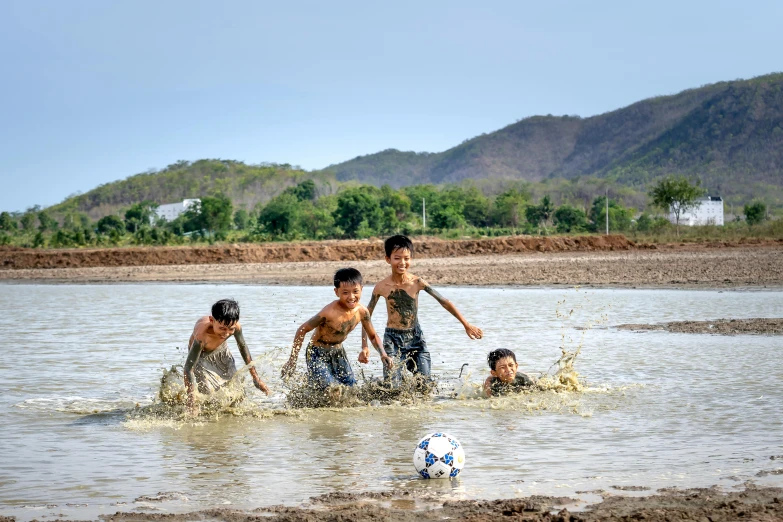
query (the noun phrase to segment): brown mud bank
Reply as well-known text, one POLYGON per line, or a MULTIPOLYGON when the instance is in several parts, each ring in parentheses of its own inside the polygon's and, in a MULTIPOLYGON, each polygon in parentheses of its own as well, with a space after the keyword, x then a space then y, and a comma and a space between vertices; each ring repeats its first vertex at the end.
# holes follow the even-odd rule
MULTIPOLYGON (((295 243, 233 244, 213 246, 163 247, 141 247, 90 249, 68 249, 48 250, 0 247, 0 269, 34 269, 182 265, 201 264, 233 264, 323 261, 354 261, 384 259, 383 240, 362 241, 330 241, 295 243)), ((415 254, 417 258, 449 257, 480 255, 542 252, 599 251, 628 250, 635 247, 635 243, 620 235, 604 236, 558 237, 538 237, 520 236, 475 240, 443 240, 431 238, 415 241, 415 254)))
POLYGON ((652 324, 622 324, 617 326, 618 329, 638 331, 666 331, 678 333, 692 333, 726 335, 783 335, 783 318, 752 318, 750 319, 719 319, 711 321, 680 321, 652 324))
MULTIPOLYGON (((691 250, 635 250, 576 252, 554 252, 538 254, 485 255, 415 258, 411 271, 433 284, 446 285, 507 286, 511 285, 682 288, 754 288, 783 286, 783 247, 746 247, 691 250)), ((366 284, 373 284, 388 275, 389 269, 381 253, 374 261, 308 261, 269 263, 195 264, 41 269, 0 269, 0 282, 103 283, 132 282, 216 282, 273 285, 330 285, 335 270, 349 265, 361 270, 366 284)))
MULTIPOLYGON (((751 521, 783 521, 783 488, 748 486, 744 491, 724 492, 717 489, 660 490, 656 495, 637 497, 601 491, 591 492, 604 498, 601 502, 590 505, 565 497, 547 497, 535 496, 526 498, 478 501, 474 500, 439 500, 435 495, 421 495, 409 492, 350 494, 332 494, 314 498, 304 507, 276 506, 249 511, 220 508, 182 514, 143 513, 135 512, 100 516, 104 520, 123 522, 138 521, 160 521, 177 522, 207 520, 230 522, 247 522, 260 520, 298 522, 381 521, 420 522, 450 520, 485 522, 501 520, 534 522, 539 521, 564 522, 623 521, 642 520, 656 522, 677 520, 723 522, 740 520, 751 521)), ((0 517, 0 521, 12 521, 13 518, 0 517)))

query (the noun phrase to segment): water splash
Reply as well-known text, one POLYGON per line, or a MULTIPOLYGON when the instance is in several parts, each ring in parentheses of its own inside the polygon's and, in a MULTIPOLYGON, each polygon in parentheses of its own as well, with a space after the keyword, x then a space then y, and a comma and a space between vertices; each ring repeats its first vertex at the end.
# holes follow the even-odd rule
POLYGON ((603 307, 595 307, 591 301, 589 294, 575 286, 573 295, 567 295, 557 302, 555 313, 556 317, 560 320, 561 352, 560 358, 550 366, 546 373, 541 375, 536 384, 539 389, 544 390, 583 392, 587 388, 575 367, 575 362, 583 347, 587 332, 599 325, 607 323, 608 319, 607 309, 603 307), (574 330, 580 332, 576 340, 573 335, 574 330))
POLYGON ((291 349, 287 347, 278 347, 263 353, 253 362, 240 368, 226 386, 208 395, 197 393, 200 414, 194 418, 186 409, 187 396, 180 365, 163 371, 155 401, 150 405, 136 408, 128 414, 128 422, 136 427, 164 423, 209 422, 224 416, 267 417, 282 414, 300 414, 312 408, 345 408, 391 406, 440 407, 459 402, 462 406, 474 401, 480 408, 524 410, 529 412, 548 411, 565 411, 589 417, 593 411, 581 401, 585 394, 612 393, 609 387, 590 387, 576 369, 576 361, 581 352, 588 330, 607 322, 606 309, 593 306, 588 293, 576 288, 557 302, 555 313, 560 322, 560 357, 545 371, 531 373, 536 385, 515 395, 486 399, 483 390, 483 378, 475 380, 471 369, 463 364, 458 374, 433 376, 433 381, 407 372, 402 361, 401 381, 395 385, 378 377, 366 376, 362 367, 357 374, 358 385, 351 387, 335 386, 325 390, 313 386, 308 382, 306 368, 301 364, 291 377, 283 381, 278 378, 278 372, 291 349), (266 397, 248 384, 245 377, 254 367, 273 392, 271 397, 266 397))
POLYGON ((283 383, 287 387, 286 404, 290 408, 346 407, 392 405, 411 405, 430 400, 434 396, 438 396, 438 383, 427 379, 419 375, 414 375, 404 370, 405 361, 396 363, 391 372, 403 367, 400 381, 393 384, 380 378, 365 376, 363 368, 359 373, 357 385, 350 387, 340 385, 331 387, 326 390, 312 386, 308 380, 306 371, 298 371, 283 383))

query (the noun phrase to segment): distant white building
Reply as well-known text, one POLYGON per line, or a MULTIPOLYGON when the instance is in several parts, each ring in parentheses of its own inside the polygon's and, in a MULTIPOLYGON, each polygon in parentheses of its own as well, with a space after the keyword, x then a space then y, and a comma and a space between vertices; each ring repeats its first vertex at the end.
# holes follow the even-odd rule
POLYGON ((156 214, 158 218, 162 218, 169 222, 175 219, 184 212, 193 206, 200 203, 200 199, 185 199, 181 202, 161 205, 157 207, 156 214))
MULTIPOLYGON (((690 226, 701 225, 707 225, 724 226, 724 206, 722 198, 718 196, 707 196, 699 200, 699 205, 689 211, 681 212, 679 222, 682 225, 690 226)), ((668 218, 672 223, 676 223, 676 216, 671 208, 668 218)))

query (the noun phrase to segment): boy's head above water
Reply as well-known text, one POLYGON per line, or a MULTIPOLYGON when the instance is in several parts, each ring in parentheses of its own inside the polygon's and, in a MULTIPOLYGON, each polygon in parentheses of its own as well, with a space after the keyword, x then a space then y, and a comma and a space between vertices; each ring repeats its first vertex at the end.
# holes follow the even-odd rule
POLYGON ((363 280, 361 273, 356 268, 344 268, 337 271, 334 276, 335 294, 343 306, 347 308, 354 308, 359 305, 362 292, 363 280))
POLYGON ((224 299, 215 303, 212 307, 210 320, 212 324, 212 327, 216 334, 226 339, 235 332, 236 326, 239 320, 240 311, 238 303, 232 299, 224 299))
POLYGON ((391 266, 393 273, 404 274, 406 270, 410 267, 411 258, 413 250, 413 246, 412 242, 408 237, 401 235, 397 235, 387 238, 384 244, 386 256, 386 260, 391 266))
POLYGON ((491 375, 506 383, 513 382, 516 377, 518 366, 514 352, 508 349, 497 349, 489 353, 487 359, 491 371, 491 375))

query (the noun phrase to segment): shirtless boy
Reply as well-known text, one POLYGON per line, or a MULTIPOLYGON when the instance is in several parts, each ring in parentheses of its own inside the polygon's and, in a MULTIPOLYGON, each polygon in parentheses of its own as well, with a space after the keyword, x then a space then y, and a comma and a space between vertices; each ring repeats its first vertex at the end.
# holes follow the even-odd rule
MULTIPOLYGON (((314 385, 324 389, 339 385, 352 386, 356 384, 353 372, 342 344, 350 332, 361 322, 364 330, 370 337, 372 344, 379 353, 385 367, 391 367, 392 361, 386 354, 370 319, 370 313, 360 302, 363 281, 360 272, 353 268, 344 268, 337 271, 334 276, 335 295, 338 299, 329 304, 316 315, 300 326, 295 335, 290 358, 283 367, 281 372, 282 378, 288 378, 293 374, 300 349, 306 333, 315 330, 306 349, 306 360, 309 378, 314 385)), ((358 359, 361 363, 369 363, 369 350, 365 341, 358 359)))
POLYGON ((522 372, 518 372, 518 365, 514 352, 508 349, 496 349, 488 354, 487 361, 491 371, 491 376, 486 379, 484 385, 485 394, 489 397, 503 395, 511 393, 516 393, 529 388, 535 385, 535 381, 529 376, 522 372))
MULTIPOLYGON (((239 319, 239 304, 231 299, 224 299, 217 302, 212 306, 211 315, 202 317, 197 321, 189 341, 189 351, 184 368, 184 379, 188 397, 188 409, 194 414, 198 413, 195 397, 195 389, 202 393, 211 393, 224 386, 237 371, 234 359, 228 348, 227 339, 233 335, 246 365, 253 361, 244 339, 239 319)), ((256 387, 268 395, 269 391, 266 385, 258 376, 254 367, 249 372, 256 387)))
MULTIPOLYGON (((461 323, 470 339, 480 339, 484 335, 481 329, 468 323, 454 305, 438 293, 421 278, 409 273, 413 248, 411 240, 407 236, 395 235, 385 241, 386 262, 391 266, 391 275, 376 284, 368 308, 371 315, 380 297, 385 297, 388 315, 383 344, 386 353, 398 362, 404 360, 409 371, 429 379, 431 368, 431 358, 418 321, 418 293, 423 290, 434 298, 461 323)), ((386 370, 384 377, 398 383, 401 378, 401 367, 392 374, 386 370)), ((366 339, 363 333, 362 346, 366 351, 366 339)))

